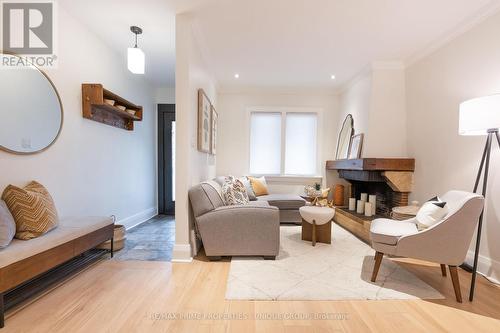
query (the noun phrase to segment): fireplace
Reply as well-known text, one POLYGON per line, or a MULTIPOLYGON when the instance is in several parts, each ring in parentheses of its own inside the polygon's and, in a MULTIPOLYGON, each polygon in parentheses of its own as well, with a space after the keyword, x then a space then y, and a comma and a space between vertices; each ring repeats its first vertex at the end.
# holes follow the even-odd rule
POLYGON ((412 189, 415 163, 414 159, 364 158, 366 159, 327 161, 326 170, 337 170, 340 178, 347 180, 351 184, 349 196, 359 199, 361 193, 375 194, 377 196, 376 211, 376 216, 368 217, 347 210, 346 207, 337 207, 336 222, 349 230, 366 241, 369 241, 369 229, 371 222, 374 218, 385 217, 389 217, 393 207, 408 205, 409 195, 412 189))

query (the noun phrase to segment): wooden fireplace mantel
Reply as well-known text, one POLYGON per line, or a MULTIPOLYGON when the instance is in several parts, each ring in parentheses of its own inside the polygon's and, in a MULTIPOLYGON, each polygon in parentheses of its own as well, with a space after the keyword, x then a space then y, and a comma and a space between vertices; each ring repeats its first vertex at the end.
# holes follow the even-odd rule
POLYGON ((373 171, 415 171, 415 159, 411 158, 362 158, 360 159, 350 159, 334 160, 326 161, 326 170, 350 170, 373 171))

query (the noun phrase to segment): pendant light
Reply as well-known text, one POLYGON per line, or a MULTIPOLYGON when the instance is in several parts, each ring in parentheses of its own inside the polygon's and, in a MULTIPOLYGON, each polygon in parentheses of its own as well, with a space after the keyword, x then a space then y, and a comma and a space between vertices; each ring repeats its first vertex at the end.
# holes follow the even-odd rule
POLYGON ((129 71, 135 74, 145 74, 145 55, 143 51, 137 46, 137 36, 143 32, 141 28, 136 26, 131 26, 130 28, 131 32, 135 34, 135 46, 132 48, 128 48, 128 67, 129 71))

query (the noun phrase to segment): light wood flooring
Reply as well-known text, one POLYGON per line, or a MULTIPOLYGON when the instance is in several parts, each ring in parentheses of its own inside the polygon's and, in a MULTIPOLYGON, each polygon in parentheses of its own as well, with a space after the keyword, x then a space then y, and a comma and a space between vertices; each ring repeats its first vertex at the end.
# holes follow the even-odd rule
POLYGON ((224 298, 227 276, 230 264, 228 260, 219 262, 208 262, 205 257, 201 256, 189 264, 161 262, 103 260, 23 308, 11 311, 8 315, 5 328, 0 333, 15 332, 224 332, 455 332, 500 332, 500 288, 479 277, 475 302, 469 303, 466 299, 470 274, 460 270, 464 304, 455 303, 451 280, 442 277, 439 266, 413 261, 412 264, 399 260, 402 265, 446 296, 446 300, 336 301, 228 301, 224 298), (330 320, 307 319, 308 314, 325 314, 330 316, 330 320), (219 316, 232 315, 232 319, 215 319, 209 316, 219 316), (267 316, 273 319, 255 320, 255 316, 267 316), (289 318, 290 314, 299 314, 301 318, 289 318), (180 315, 194 317, 173 320, 180 315))

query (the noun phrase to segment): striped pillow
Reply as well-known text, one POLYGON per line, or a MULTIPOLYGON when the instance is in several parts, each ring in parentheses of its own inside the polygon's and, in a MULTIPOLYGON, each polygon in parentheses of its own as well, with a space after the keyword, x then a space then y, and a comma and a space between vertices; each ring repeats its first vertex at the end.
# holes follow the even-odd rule
POLYGON ((44 186, 34 181, 33 181, 23 188, 10 185, 5 189, 2 195, 2 200, 4 200, 13 216, 16 224, 16 238, 25 240, 34 238, 43 235, 57 226, 58 222, 58 214, 53 200, 49 193, 44 186))

